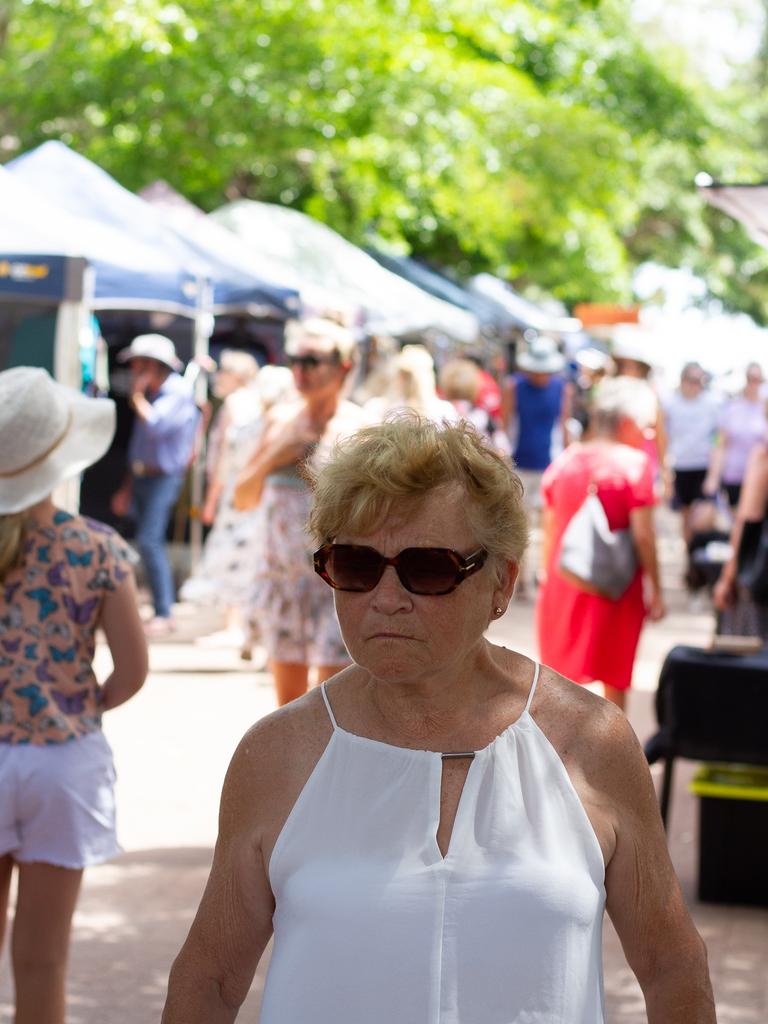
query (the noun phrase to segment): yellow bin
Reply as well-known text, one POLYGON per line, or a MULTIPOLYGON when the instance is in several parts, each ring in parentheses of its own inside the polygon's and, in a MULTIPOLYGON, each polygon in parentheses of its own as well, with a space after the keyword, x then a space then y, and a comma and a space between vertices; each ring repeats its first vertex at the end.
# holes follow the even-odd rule
POLYGON ((726 764, 704 764, 692 781, 689 789, 699 797, 699 859, 698 896, 703 901, 768 906, 768 767, 726 764))

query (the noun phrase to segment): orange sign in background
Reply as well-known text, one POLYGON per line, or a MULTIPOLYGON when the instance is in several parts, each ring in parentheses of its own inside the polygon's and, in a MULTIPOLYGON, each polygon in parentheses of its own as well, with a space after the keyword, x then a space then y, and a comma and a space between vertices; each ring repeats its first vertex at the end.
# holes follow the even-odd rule
POLYGON ((609 325, 625 323, 630 324, 639 324, 640 306, 623 306, 612 304, 580 303, 573 308, 573 315, 582 321, 585 327, 609 325))

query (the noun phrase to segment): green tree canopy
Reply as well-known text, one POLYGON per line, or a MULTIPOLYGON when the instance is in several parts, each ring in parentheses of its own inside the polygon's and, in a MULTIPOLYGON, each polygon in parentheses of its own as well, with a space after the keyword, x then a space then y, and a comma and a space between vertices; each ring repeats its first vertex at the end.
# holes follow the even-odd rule
POLYGON ((678 53, 648 49, 630 18, 628 0, 265 0, 257 4, 235 0, 0 0, 0 141, 7 157, 55 136, 88 156, 134 190, 161 176, 207 210, 240 195, 299 207, 360 243, 374 236, 461 271, 488 269, 520 282, 534 282, 566 301, 629 299, 632 268, 646 258, 703 271, 714 295, 765 320, 768 315, 768 259, 726 218, 707 208, 693 189, 693 176, 702 168, 719 177, 732 168, 753 176, 759 166, 747 123, 726 100, 693 78, 678 53))

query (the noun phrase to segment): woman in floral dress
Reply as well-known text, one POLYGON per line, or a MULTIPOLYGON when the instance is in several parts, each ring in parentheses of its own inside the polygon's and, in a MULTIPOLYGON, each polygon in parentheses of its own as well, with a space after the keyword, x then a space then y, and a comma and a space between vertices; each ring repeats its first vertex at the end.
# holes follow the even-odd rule
POLYGON ((241 509, 260 507, 261 518, 261 558, 257 560, 251 607, 267 653, 280 705, 293 700, 308 690, 310 667, 315 669, 317 682, 329 678, 349 662, 339 628, 330 591, 313 571, 310 540, 306 528, 311 502, 310 488, 300 472, 303 461, 325 459, 335 441, 364 425, 360 408, 342 399, 341 390, 352 364, 353 338, 349 331, 328 320, 315 319, 297 323, 287 334, 286 353, 299 397, 294 401, 275 405, 265 419, 263 431, 235 488, 235 505, 241 509))

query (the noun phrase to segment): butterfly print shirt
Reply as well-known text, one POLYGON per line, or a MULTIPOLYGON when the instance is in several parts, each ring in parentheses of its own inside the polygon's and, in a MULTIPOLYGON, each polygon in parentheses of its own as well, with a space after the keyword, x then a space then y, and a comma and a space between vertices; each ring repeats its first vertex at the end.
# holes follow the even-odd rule
POLYGON ((9 571, 0 583, 0 743, 54 744, 81 737, 100 728, 99 690, 92 666, 95 648, 95 636, 105 594, 117 588, 132 570, 129 550, 115 531, 103 524, 53 508, 47 512, 38 511, 27 529, 21 564, 9 571))

